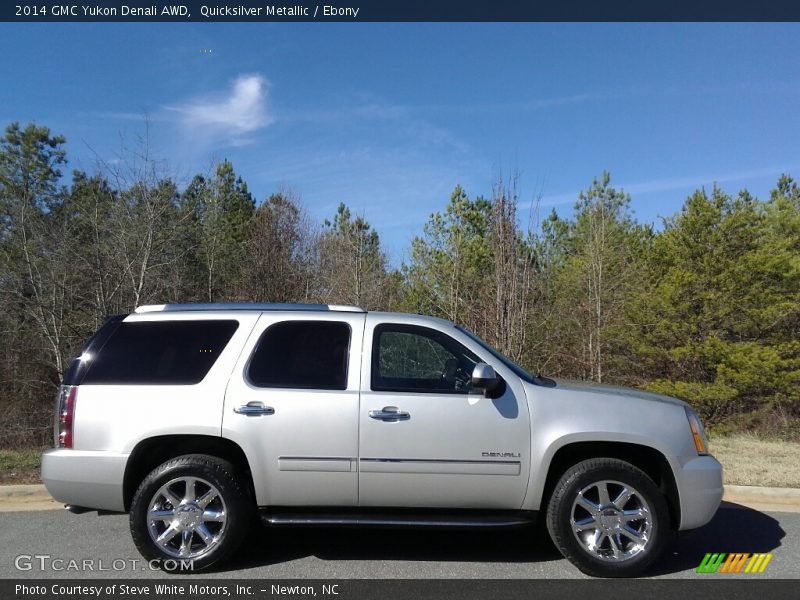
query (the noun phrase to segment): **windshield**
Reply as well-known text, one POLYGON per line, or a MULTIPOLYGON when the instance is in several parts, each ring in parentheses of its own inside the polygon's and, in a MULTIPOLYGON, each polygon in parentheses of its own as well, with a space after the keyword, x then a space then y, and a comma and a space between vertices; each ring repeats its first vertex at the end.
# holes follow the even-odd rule
POLYGON ((485 349, 522 379, 530 383, 534 383, 536 377, 528 372, 509 358, 505 356, 495 349, 485 341, 470 331, 460 326, 456 325, 457 330, 465 334, 485 349))

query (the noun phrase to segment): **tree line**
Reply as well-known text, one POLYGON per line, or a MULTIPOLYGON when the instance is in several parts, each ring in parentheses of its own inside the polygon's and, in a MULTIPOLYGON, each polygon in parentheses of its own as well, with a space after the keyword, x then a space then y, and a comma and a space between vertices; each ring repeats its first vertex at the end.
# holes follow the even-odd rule
POLYGON ((227 160, 180 187, 164 162, 151 155, 146 141, 124 152, 119 160, 99 164, 93 172, 73 171, 67 183, 65 139, 40 125, 11 123, 0 138, 0 410, 1 446, 49 444, 54 393, 69 360, 107 315, 128 313, 141 304, 173 302, 310 302, 359 305, 366 309, 413 312, 441 316, 467 328, 534 373, 640 387, 686 399, 716 431, 750 430, 800 441, 800 187, 789 175, 781 177, 767 199, 757 199, 744 189, 733 196, 718 187, 697 190, 659 227, 636 221, 628 194, 614 186, 605 172, 578 195, 572 216, 550 215, 521 227, 518 177, 498 178, 487 196, 472 196, 458 185, 440 211, 431 214, 402 266, 391 266, 373 226, 342 203, 329 219, 315 223, 292 190, 277 191, 259 203, 227 160))

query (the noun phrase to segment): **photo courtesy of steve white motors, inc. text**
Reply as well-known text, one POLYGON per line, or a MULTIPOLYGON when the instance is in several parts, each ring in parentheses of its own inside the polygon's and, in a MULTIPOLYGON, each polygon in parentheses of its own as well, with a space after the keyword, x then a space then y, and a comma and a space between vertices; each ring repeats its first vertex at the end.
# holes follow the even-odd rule
POLYGON ((306 585, 288 585, 272 584, 268 586, 263 583, 259 586, 236 584, 146 584, 140 585, 122 584, 90 585, 58 583, 60 584, 35 585, 15 584, 15 597, 30 596, 82 596, 103 598, 113 596, 130 596, 147 597, 154 593, 159 596, 174 595, 208 596, 216 598, 230 596, 246 596, 258 593, 276 595, 317 596, 319 591, 321 596, 336 596, 340 593, 338 584, 306 585))
MULTIPOLYGON (((177 17, 192 18, 192 12, 187 5, 168 5, 140 7, 124 5, 117 6, 83 5, 38 5, 15 5, 15 15, 19 17, 107 17, 111 18, 122 17, 177 17)), ((225 5, 201 5, 198 10, 203 18, 287 18, 306 17, 310 18, 337 17, 346 17, 357 18, 360 11, 360 7, 339 7, 332 5, 267 5, 263 6, 225 5)))

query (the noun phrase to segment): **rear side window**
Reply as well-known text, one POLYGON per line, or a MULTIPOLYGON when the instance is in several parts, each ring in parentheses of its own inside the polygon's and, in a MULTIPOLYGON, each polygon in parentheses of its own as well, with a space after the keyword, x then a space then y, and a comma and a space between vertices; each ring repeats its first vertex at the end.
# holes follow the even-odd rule
POLYGON ((91 363, 83 383, 94 384, 123 384, 184 385, 198 383, 204 378, 224 349, 238 327, 238 322, 231 320, 208 320, 200 321, 122 322, 97 357, 90 358, 91 363))
POLYGON ((288 321, 272 325, 262 334, 247 368, 247 377, 250 383, 258 387, 334 390, 345 390, 347 383, 348 354, 351 332, 348 323, 328 321, 288 321))
POLYGON ((63 385, 80 385, 83 381, 90 365, 91 360, 83 360, 83 356, 88 356, 97 355, 98 353, 113 334, 127 315, 115 315, 107 317, 103 324, 89 339, 85 344, 79 354, 72 358, 62 380, 63 385))

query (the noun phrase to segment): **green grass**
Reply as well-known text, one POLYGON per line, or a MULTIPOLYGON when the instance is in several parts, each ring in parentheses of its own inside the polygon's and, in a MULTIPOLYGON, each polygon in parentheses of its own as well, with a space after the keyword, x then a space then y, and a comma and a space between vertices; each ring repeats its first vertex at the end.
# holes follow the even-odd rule
POLYGON ((9 484, 38 483, 40 479, 41 448, 31 448, 22 450, 0 450, 0 484, 9 484))

